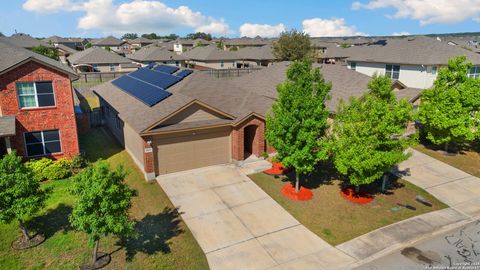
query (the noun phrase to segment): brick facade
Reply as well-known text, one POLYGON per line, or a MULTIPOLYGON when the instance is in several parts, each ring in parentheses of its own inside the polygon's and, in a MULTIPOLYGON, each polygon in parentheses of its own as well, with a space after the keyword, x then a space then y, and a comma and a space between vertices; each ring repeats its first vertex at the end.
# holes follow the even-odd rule
POLYGON ((232 159, 237 161, 244 160, 244 152, 245 148, 244 144, 245 130, 248 126, 252 126, 252 125, 257 127, 253 141, 252 150, 253 154, 260 157, 265 150, 265 138, 264 134, 265 130, 265 121, 255 116, 251 116, 240 124, 233 128, 232 133, 232 159))
POLYGON ((152 140, 151 136, 145 136, 147 137, 143 137, 143 147, 144 171, 146 174, 150 174, 155 173, 155 162, 156 162, 153 149, 151 144, 152 140), (145 149, 149 149, 149 151, 145 151, 145 149))
POLYGON ((39 131, 53 129, 58 129, 60 134, 62 153, 50 156, 55 159, 64 157, 69 158, 79 153, 78 136, 74 108, 71 81, 68 75, 33 61, 30 61, 0 76, 0 110, 2 115, 16 115, 16 136, 11 138, 12 148, 17 150, 20 155, 26 156, 24 137, 24 132, 39 131), (53 86, 56 106, 46 108, 20 109, 17 95, 16 82, 31 82, 34 81, 53 81, 53 86))

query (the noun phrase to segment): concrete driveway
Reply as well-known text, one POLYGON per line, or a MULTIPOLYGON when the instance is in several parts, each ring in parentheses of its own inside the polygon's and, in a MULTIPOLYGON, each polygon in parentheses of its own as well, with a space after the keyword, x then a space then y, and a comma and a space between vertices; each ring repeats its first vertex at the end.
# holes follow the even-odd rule
POLYGON ((343 267, 353 262, 353 258, 328 244, 303 226, 253 182, 238 168, 232 165, 220 165, 190 171, 161 176, 156 179, 172 202, 179 210, 183 219, 205 253, 211 269, 333 269, 343 267))

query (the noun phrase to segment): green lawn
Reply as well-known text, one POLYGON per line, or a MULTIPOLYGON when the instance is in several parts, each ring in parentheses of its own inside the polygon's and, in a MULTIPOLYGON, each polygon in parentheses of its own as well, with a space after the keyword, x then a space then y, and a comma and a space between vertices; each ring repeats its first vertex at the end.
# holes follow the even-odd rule
MULTIPOLYGON (((81 138, 81 147, 86 150, 88 159, 93 161, 99 158, 107 159, 112 165, 122 164, 130 171, 126 181, 131 187, 137 190, 138 196, 133 199, 133 205, 131 211, 131 217, 138 221, 137 226, 138 237, 134 239, 119 239, 115 237, 103 238, 100 243, 100 251, 109 252, 112 256, 112 262, 104 269, 208 269, 206 258, 191 233, 183 222, 163 191, 157 183, 147 183, 126 152, 102 129, 96 129, 81 138)), ((85 234, 73 231, 68 225, 68 216, 76 199, 67 192, 72 180, 49 181, 42 183, 43 187, 53 187, 53 192, 47 202, 47 208, 29 222, 29 227, 39 231, 46 235, 47 240, 39 246, 25 251, 13 251, 10 247, 11 242, 21 236, 17 224, 0 225, 0 269, 75 269, 84 262, 90 259, 91 250, 85 234)))
MULTIPOLYGON (((377 193, 373 202, 365 205, 360 205, 349 202, 340 196, 341 181, 335 175, 333 169, 324 169, 310 178, 304 185, 312 190, 314 194, 313 199, 306 202, 292 201, 283 196, 280 191, 285 183, 292 180, 285 177, 274 177, 262 173, 250 175, 251 179, 306 227, 332 245, 337 245, 378 228, 421 214, 448 207, 420 188, 401 179, 395 180, 388 192, 388 195, 377 193), (416 202, 415 197, 418 193, 433 203, 433 207, 428 207, 416 202), (417 208, 416 212, 404 208, 396 212, 391 210, 397 203, 408 204, 417 208)), ((378 189, 378 185, 371 185, 368 189, 378 189)))
POLYGON ((474 145, 470 147, 463 149, 457 153, 453 155, 446 155, 438 149, 432 146, 428 147, 422 144, 415 145, 413 148, 434 158, 475 176, 480 177, 480 144, 474 145))

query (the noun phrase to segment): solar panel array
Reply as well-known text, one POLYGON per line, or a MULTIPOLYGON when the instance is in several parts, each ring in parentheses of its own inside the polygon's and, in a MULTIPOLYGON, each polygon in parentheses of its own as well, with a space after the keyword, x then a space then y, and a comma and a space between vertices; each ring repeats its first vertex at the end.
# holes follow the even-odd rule
POLYGON ((180 81, 192 73, 192 70, 184 69, 176 74, 172 74, 179 70, 178 67, 163 65, 155 65, 150 64, 145 68, 141 68, 137 70, 112 81, 113 84, 127 93, 150 107, 160 102, 172 94, 166 90, 180 81))

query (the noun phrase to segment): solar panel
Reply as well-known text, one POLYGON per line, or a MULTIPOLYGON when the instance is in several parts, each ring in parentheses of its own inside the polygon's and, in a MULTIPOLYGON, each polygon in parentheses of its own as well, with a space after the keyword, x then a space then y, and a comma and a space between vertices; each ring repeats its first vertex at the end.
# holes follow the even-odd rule
POLYGON ((152 84, 161 88, 166 89, 173 85, 182 79, 182 78, 164 73, 147 69, 142 68, 135 71, 129 74, 129 75, 133 77, 141 80, 150 84, 152 84))
POLYGON ((165 65, 157 65, 157 66, 153 68, 153 70, 163 72, 170 74, 174 73, 175 72, 180 69, 178 67, 165 65))
POLYGON ((192 73, 193 73, 193 71, 188 69, 184 69, 186 70, 183 70, 179 72, 176 74, 175 75, 175 76, 179 77, 183 78, 182 79, 186 77, 192 73))
POLYGON ((161 88, 147 83, 137 79, 128 75, 125 75, 121 77, 112 81, 112 85, 113 84, 150 107, 156 104, 172 94, 161 88))

